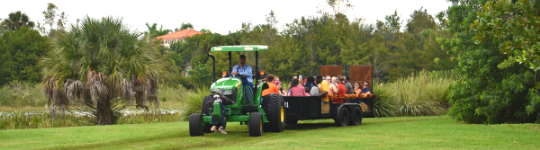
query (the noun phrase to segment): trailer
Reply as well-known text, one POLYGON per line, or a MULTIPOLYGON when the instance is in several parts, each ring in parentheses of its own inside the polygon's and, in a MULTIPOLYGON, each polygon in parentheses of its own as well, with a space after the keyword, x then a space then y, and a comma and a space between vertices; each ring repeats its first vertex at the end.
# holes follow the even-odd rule
MULTIPOLYGON (((360 125, 363 117, 374 117, 373 105, 377 97, 376 95, 366 95, 362 94, 360 95, 352 94, 339 97, 329 95, 325 97, 330 99, 329 106, 328 104, 329 109, 328 113, 323 113, 322 109, 321 100, 322 97, 317 96, 301 97, 296 97, 284 96, 285 113, 285 124, 296 124, 300 120, 327 119, 334 119, 337 126, 360 125), (355 103, 332 103, 332 98, 343 98, 347 99, 354 98, 362 98, 366 105, 355 103)), ((372 87, 373 79, 373 66, 369 65, 320 65, 320 71, 321 75, 326 76, 326 75, 335 76, 343 75, 350 76, 350 82, 369 82, 369 88, 373 91, 372 87)))
POLYGON ((372 94, 364 96, 367 102, 367 106, 369 110, 365 110, 357 103, 332 103, 332 100, 328 103, 329 111, 328 113, 322 113, 322 108, 324 107, 321 103, 321 96, 298 97, 284 96, 284 103, 286 115, 285 119, 286 124, 296 124, 300 120, 327 119, 334 119, 337 126, 359 125, 361 124, 363 117, 374 117, 373 110, 373 103, 376 98, 376 95, 370 95, 372 94))

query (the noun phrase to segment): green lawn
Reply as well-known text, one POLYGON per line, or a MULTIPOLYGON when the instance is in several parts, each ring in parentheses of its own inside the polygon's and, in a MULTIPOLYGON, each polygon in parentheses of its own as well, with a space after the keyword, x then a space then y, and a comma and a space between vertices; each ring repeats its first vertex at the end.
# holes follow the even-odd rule
POLYGON ((149 124, 76 127, 39 129, 4 130, 0 131, 0 149, 337 149, 484 149, 540 149, 540 124, 518 124, 486 125, 467 124, 459 123, 448 117, 399 117, 395 118, 366 118, 361 126, 335 127, 332 120, 300 121, 298 125, 288 125, 283 133, 266 133, 261 137, 249 137, 247 126, 234 123, 228 125, 228 135, 209 133, 202 137, 190 137, 188 131, 188 122, 161 123, 149 124))

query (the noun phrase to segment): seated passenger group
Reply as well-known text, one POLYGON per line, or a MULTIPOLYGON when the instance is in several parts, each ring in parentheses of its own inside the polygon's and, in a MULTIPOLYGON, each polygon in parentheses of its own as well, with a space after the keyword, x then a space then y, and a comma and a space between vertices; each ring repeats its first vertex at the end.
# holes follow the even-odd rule
MULTIPOLYGON (((364 81, 361 87, 359 82, 355 82, 353 87, 350 83, 347 76, 339 76, 335 77, 328 76, 324 79, 321 75, 313 76, 309 76, 305 79, 299 78, 296 76, 293 77, 289 85, 290 88, 288 90, 284 90, 278 77, 271 74, 262 80, 266 81, 269 87, 262 92, 262 97, 274 93, 279 94, 283 96, 322 96, 322 104, 326 104, 330 100, 324 97, 328 94, 334 95, 357 94, 370 94, 369 83, 370 82, 364 81)), ((345 102, 345 99, 333 99, 332 102, 335 103, 341 103, 345 102)), ((353 99, 349 102, 358 103, 362 102, 362 99, 353 99)))

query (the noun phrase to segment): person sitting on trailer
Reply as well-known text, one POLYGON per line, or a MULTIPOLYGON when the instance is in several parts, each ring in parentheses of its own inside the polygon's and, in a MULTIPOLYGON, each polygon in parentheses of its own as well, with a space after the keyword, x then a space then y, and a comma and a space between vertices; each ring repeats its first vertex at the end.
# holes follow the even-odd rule
POLYGON ((364 81, 364 82, 361 92, 363 94, 371 94, 371 92, 369 88, 368 89, 369 85, 369 82, 368 81, 364 81))
POLYGON ((250 92, 246 92, 246 103, 251 104, 252 98, 253 85, 252 68, 248 65, 246 63, 246 56, 244 55, 240 55, 239 64, 235 65, 231 73, 233 76, 234 77, 240 77, 242 81, 242 86, 250 92))
MULTIPOLYGON (((362 85, 362 89, 355 88, 356 90, 356 94, 372 94, 369 88, 368 89, 369 85, 369 82, 365 81, 364 81, 362 85)), ((356 103, 359 103, 362 108, 363 111, 369 111, 369 108, 366 103, 369 103, 367 102, 371 99, 367 99, 363 98, 365 99, 357 99, 356 103)), ((358 82, 357 83, 358 85, 358 82)), ((356 85, 355 86, 356 88, 356 85)))
POLYGON ((309 94, 305 92, 305 88, 299 84, 299 80, 297 79, 293 79, 291 82, 291 86, 289 96, 310 96, 309 94))
POLYGON ((263 90, 261 95, 264 96, 274 93, 276 94, 280 94, 279 88, 275 85, 273 81, 274 81, 274 77, 273 74, 271 74, 266 77, 266 81, 268 86, 268 88, 263 90))
MULTIPOLYGON (((342 77, 341 75, 336 78, 340 81, 333 81, 330 89, 331 90, 333 94, 338 95, 345 95, 346 93, 346 89, 343 83, 343 75, 342 77)), ((340 98, 342 99, 333 99, 332 102, 335 103, 343 103, 344 101, 344 99, 340 98)))

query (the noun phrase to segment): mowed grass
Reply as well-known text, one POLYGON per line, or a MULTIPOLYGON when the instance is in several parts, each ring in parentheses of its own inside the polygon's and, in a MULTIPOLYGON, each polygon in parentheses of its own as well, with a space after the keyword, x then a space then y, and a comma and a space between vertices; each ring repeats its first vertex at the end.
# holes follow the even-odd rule
POLYGON ((432 116, 430 117, 366 118, 361 126, 335 127, 332 120, 300 121, 298 125, 288 125, 283 133, 266 133, 261 137, 249 137, 247 126, 236 123, 229 123, 227 128, 229 135, 209 133, 201 137, 189 137, 188 122, 161 123, 126 125, 74 127, 39 129, 7 130, 0 131, 0 149, 375 149, 508 149, 540 149, 540 124, 513 124, 491 125, 465 124, 456 122, 449 117, 432 116))

